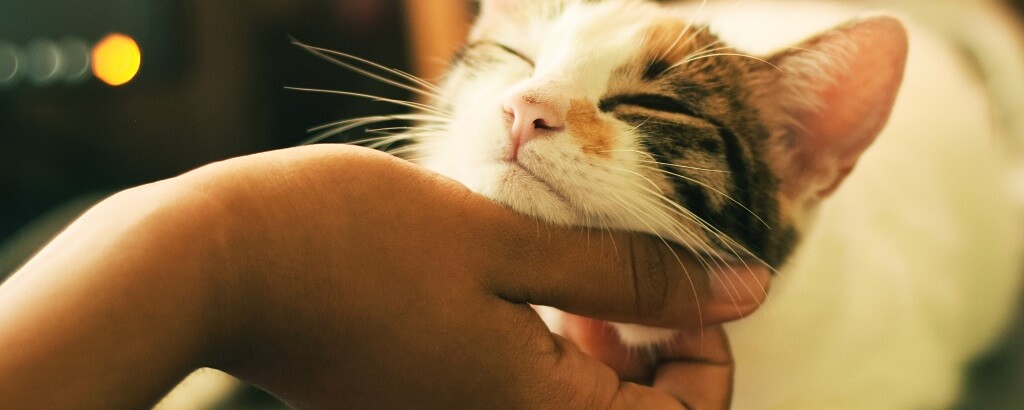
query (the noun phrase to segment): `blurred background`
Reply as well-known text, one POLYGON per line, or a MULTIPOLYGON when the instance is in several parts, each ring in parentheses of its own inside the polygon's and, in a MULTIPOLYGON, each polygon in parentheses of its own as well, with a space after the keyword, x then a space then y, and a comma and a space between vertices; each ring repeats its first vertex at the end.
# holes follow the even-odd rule
MULTIPOLYGON (((352 98, 287 90, 291 86, 353 91, 408 100, 406 93, 345 71, 291 44, 291 37, 312 45, 345 52, 437 80, 463 35, 474 9, 467 0, 94 0, 86 2, 65 0, 1 0, 0 5, 0 279, 13 270, 78 213, 102 197, 123 188, 169 177, 213 161, 255 152, 295 145, 309 136, 306 130, 319 124, 352 117, 397 112, 394 106, 352 98)), ((1024 396, 1024 378, 999 374, 976 384, 983 390, 1006 384, 1024 396)), ((999 358, 979 366, 1010 367, 1024 364, 1018 353, 1013 359, 999 358)), ((1024 13, 1024 0, 1007 1, 1011 13, 1024 13)), ((1004 408, 997 401, 980 408, 1004 408)))
MULTIPOLYGON (((359 91, 395 98, 406 98, 402 91, 377 85, 312 56, 291 44, 289 36, 314 45, 345 51, 392 67, 409 68, 408 26, 402 0, 96 0, 85 2, 59 0, 3 0, 0 4, 0 243, 43 213, 82 195, 108 192, 173 175, 219 159, 296 144, 307 136, 305 129, 335 119, 395 111, 391 106, 346 98, 285 90, 284 85, 359 91), (96 77, 89 62, 94 47, 110 33, 121 33, 134 39, 141 50, 141 64, 131 82, 115 87, 96 77)), ((131 50, 114 51, 107 59, 123 59, 131 50)))
MULTIPOLYGON (((37 217, 81 195, 108 192, 174 175, 218 159, 297 144, 308 136, 306 129, 332 120, 394 112, 396 107, 352 98, 285 90, 291 86, 358 91, 393 98, 409 98, 402 90, 379 84, 341 69, 290 44, 289 36, 313 45, 342 51, 436 79, 470 19, 467 0, 95 0, 83 3, 65 0, 3 0, 0 4, 0 244, 37 217), (113 33, 122 33, 137 42, 142 61, 130 82, 114 87, 95 76, 92 57, 101 40, 113 33)), ((123 58, 116 48, 107 60, 123 58)), ((1015 0, 1012 5, 1021 11, 1024 0, 1015 0)), ((12 269, 0 263, 0 271, 12 269)))

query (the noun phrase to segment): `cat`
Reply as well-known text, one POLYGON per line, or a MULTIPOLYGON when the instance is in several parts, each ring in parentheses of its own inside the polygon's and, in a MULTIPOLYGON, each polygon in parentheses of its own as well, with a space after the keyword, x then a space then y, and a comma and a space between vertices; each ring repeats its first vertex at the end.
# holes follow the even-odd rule
MULTIPOLYGON (((481 0, 479 19, 439 88, 414 79, 416 89, 435 98, 430 105, 409 103, 423 112, 394 118, 422 121, 416 130, 384 141, 416 138, 415 144, 399 149, 421 164, 519 212, 556 224, 648 232, 689 248, 703 264, 762 263, 778 270, 766 302, 756 314, 727 326, 736 362, 734 407, 755 409, 940 408, 955 403, 965 363, 993 342, 1010 314, 1021 283, 1021 207, 1012 200, 1004 178, 1010 158, 999 150, 1009 137, 992 126, 992 106, 966 60, 936 37, 903 20, 838 5, 744 2, 660 4, 635 0, 481 0)), ((622 341, 632 346, 656 346, 671 337, 674 331, 616 323, 622 341)), ((339 131, 381 119, 372 118, 341 124, 339 131)))

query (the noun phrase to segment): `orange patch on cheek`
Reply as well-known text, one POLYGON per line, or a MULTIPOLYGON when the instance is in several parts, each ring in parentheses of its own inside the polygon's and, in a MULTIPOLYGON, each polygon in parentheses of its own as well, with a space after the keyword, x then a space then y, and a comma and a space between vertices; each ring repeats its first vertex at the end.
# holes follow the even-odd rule
POLYGON ((583 100, 572 100, 567 111, 567 128, 570 134, 580 145, 583 153, 605 157, 610 157, 611 145, 615 138, 614 126, 600 118, 596 107, 583 100))

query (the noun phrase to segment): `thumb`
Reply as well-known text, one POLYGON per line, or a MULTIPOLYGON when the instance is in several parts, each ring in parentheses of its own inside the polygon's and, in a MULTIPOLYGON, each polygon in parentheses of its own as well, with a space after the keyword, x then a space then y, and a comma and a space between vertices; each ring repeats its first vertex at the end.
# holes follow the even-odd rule
POLYGON ((770 276, 767 268, 760 266, 699 261, 698 257, 652 236, 634 233, 538 226, 538 221, 509 213, 478 227, 502 235, 480 235, 497 241, 491 249, 501 249, 500 257, 492 261, 490 283, 496 293, 507 300, 549 306, 580 315, 604 320, 667 328, 685 328, 702 327, 738 319, 755 311, 764 299, 770 276))

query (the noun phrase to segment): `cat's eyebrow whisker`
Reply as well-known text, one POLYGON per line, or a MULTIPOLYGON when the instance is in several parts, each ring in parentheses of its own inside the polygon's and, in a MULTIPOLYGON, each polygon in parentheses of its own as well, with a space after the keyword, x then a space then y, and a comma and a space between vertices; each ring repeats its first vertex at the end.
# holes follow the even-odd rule
POLYGON ((695 50, 680 60, 682 61, 699 55, 722 50, 731 49, 730 46, 715 47, 724 44, 720 39, 715 41, 711 42, 696 50, 695 50))
POLYGON ((322 48, 309 45, 293 40, 294 44, 317 56, 349 70, 376 80, 431 98, 444 99, 440 94, 441 89, 427 81, 403 71, 386 67, 368 60, 363 59, 346 53, 322 48), (427 90, 422 89, 390 79, 329 56, 330 54, 356 61, 387 72, 413 82, 418 85, 426 88, 427 90))
MULTIPOLYGON (((666 49, 662 53, 659 57, 659 59, 663 59, 678 45, 680 40, 689 32, 700 16, 707 4, 708 0, 702 0, 702 1, 696 13, 691 18, 672 44, 666 49)), ((686 40, 687 43, 694 38, 701 31, 697 31, 686 40)), ((702 27, 701 30, 705 29, 707 27, 702 27)))
POLYGON ((361 93, 336 90, 309 88, 286 86, 285 89, 296 91, 310 92, 350 96, 368 99, 377 102, 384 102, 424 111, 440 115, 451 116, 453 113, 440 108, 425 104, 402 100, 388 98, 361 93))
POLYGON ((687 63, 706 58, 710 58, 720 56, 731 56, 752 59, 764 63, 781 72, 784 72, 781 68, 774 64, 762 58, 754 56, 744 54, 740 53, 717 53, 716 54, 704 55, 694 59, 690 59, 687 63))
MULTIPOLYGON (((681 44, 680 42, 688 33, 691 27, 688 25, 682 29, 674 40, 669 46, 662 50, 658 56, 658 60, 663 60, 674 50, 680 45, 684 45, 694 38, 697 33, 695 33, 689 37, 686 41, 681 44)), ((663 70, 662 75, 665 71, 669 70, 663 70)))
POLYGON ((661 71, 659 75, 662 75, 676 69, 685 64, 695 56, 713 52, 731 49, 731 47, 726 46, 722 47, 712 48, 723 43, 719 40, 710 43, 692 52, 675 63, 670 65, 661 71))
POLYGON ((707 45, 701 49, 697 50, 681 59, 666 69, 666 71, 674 69, 689 63, 695 61, 704 56, 718 52, 727 50, 731 50, 734 48, 727 46, 710 48, 720 43, 716 41, 707 45))

